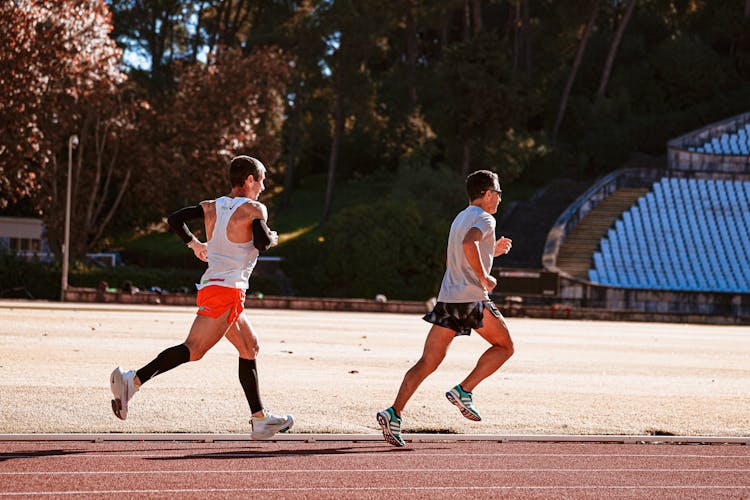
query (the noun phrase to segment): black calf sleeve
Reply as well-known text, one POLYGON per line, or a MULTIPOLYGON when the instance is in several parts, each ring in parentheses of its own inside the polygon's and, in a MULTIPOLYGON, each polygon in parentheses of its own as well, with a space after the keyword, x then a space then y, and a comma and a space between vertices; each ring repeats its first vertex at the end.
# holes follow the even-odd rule
POLYGON ((157 375, 172 369, 190 360, 190 352, 185 344, 180 344, 169 348, 163 351, 151 362, 137 371, 136 374, 142 384, 157 375))
POLYGON ((242 358, 239 358, 239 379, 244 391, 252 413, 256 413, 264 409, 260 399, 257 374, 256 361, 242 358))

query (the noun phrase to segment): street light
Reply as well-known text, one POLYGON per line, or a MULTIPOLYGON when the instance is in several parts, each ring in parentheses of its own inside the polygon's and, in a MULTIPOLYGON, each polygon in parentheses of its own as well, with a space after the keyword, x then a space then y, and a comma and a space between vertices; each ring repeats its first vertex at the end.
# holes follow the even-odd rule
POLYGON ((65 293, 68 287, 68 272, 69 250, 70 228, 71 204, 72 162, 72 153, 74 148, 78 146, 79 142, 77 135, 70 135, 68 142, 68 167, 67 180, 66 203, 65 223, 64 234, 64 243, 62 249, 63 257, 62 266, 61 289, 61 301, 65 302, 65 293))

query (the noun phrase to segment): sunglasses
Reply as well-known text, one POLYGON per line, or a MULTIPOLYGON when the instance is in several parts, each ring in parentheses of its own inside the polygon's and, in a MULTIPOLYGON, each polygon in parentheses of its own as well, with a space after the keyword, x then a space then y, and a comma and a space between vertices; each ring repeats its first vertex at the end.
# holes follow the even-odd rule
POLYGON ((489 189, 484 192, 489 192, 489 191, 497 193, 500 198, 502 198, 502 190, 493 189, 489 189))

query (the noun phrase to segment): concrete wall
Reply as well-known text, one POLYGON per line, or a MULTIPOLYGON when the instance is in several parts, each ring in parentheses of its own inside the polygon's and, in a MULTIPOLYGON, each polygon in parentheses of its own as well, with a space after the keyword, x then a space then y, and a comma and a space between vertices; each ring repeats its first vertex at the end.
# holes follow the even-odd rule
POLYGON ((737 318, 743 324, 750 324, 750 294, 728 293, 630 289, 605 286, 586 281, 564 278, 561 284, 561 298, 565 303, 584 308, 603 308, 619 311, 629 311, 647 313, 705 315, 713 315, 737 318))
MULTIPOLYGON (((616 297, 612 300, 613 307, 601 307, 599 301, 607 301, 596 297, 597 293, 607 293, 606 287, 587 286, 581 283, 570 283, 565 288, 579 298, 542 297, 538 296, 507 296, 497 295, 493 298, 506 317, 521 317, 615 321, 667 322, 704 324, 750 325, 750 296, 729 299, 727 313, 719 314, 702 313, 699 308, 682 307, 671 311, 664 307, 636 309, 627 309, 628 301, 614 289, 616 297)), ((377 302, 373 300, 299 297, 247 297, 245 304, 247 309, 262 308, 337 311, 400 313, 422 315, 432 307, 432 303, 413 301, 397 301, 377 302)), ((148 292, 131 295, 123 292, 102 292, 89 288, 71 288, 66 293, 66 302, 90 302, 128 304, 140 304, 194 306, 196 297, 192 294, 177 294, 161 295, 148 292)), ((658 297, 650 296, 649 301, 658 301, 658 297)), ((644 299, 642 295, 636 294, 637 298, 644 299)))
MULTIPOLYGON (((375 300, 357 299, 265 296, 261 298, 250 296, 245 301, 246 308, 262 308, 316 310, 372 312, 409 313, 425 314, 432 306, 426 302, 412 301, 399 301, 389 300, 381 302, 375 300)), ((92 288, 70 287, 65 294, 65 302, 89 302, 131 304, 149 304, 195 306, 196 294, 160 294, 149 292, 140 292, 133 294, 119 291, 115 292, 102 291, 92 288)))
POLYGON ((670 140, 667 145, 668 168, 673 171, 682 172, 710 172, 714 174, 750 175, 750 156, 734 155, 724 155, 704 153, 689 151, 687 147, 696 147, 702 145, 718 135, 733 132, 750 121, 750 111, 706 126, 700 129, 670 140))

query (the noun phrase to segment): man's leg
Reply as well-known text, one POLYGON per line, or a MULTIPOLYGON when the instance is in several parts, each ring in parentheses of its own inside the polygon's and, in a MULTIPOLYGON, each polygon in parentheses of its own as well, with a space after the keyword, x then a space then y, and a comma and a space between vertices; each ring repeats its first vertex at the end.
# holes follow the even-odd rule
POLYGON ((244 312, 243 312, 235 323, 229 327, 225 336, 235 347, 239 354, 239 378, 249 404, 253 416, 259 417, 263 417, 263 408, 260 397, 258 383, 256 357, 259 351, 258 338, 253 329, 244 312))
POLYGON ((187 338, 183 344, 171 347, 163 351, 151 362, 136 372, 135 382, 137 387, 144 383, 156 375, 164 373, 188 361, 195 361, 201 359, 205 353, 213 347, 223 335, 226 330, 226 318, 228 312, 216 318, 197 314, 187 338))
POLYGON ((476 331, 492 345, 481 356, 472 372, 458 385, 449 390, 446 394, 446 398, 459 409, 462 415, 469 420, 478 421, 482 420, 480 413, 473 405, 472 391, 477 384, 499 369, 513 353, 513 344, 503 318, 499 311, 493 306, 484 308, 483 319, 483 327, 476 331))
POLYGON ((483 327, 476 331, 492 345, 482 354, 475 367, 460 385, 464 391, 471 392, 480 382, 494 373, 511 357, 514 352, 514 348, 513 343, 503 317, 497 317, 488 306, 486 307, 483 316, 483 327))
POLYGON ((408 370, 405 375, 392 408, 396 411, 396 415, 400 417, 401 412, 418 387, 424 380, 428 376, 436 370, 444 358, 451 341, 455 338, 456 332, 450 329, 442 327, 437 325, 433 325, 428 334, 424 347, 422 356, 413 367, 408 370))
POLYGON ((281 417, 273 415, 265 410, 262 404, 259 391, 256 357, 259 351, 258 338, 243 311, 238 319, 226 332, 226 337, 235 347, 239 354, 239 379, 252 413, 251 423, 253 439, 268 439, 278 432, 287 432, 293 425, 294 421, 292 415, 281 417))
POLYGON ((157 375, 170 370, 186 362, 201 359, 206 352, 220 340, 227 328, 226 320, 228 312, 214 319, 204 315, 197 315, 185 342, 162 351, 156 358, 139 370, 124 371, 119 367, 114 370, 110 377, 110 386, 113 394, 112 407, 113 411, 118 418, 125 420, 127 416, 129 402, 142 384, 157 375))
POLYGON ((401 436, 401 421, 400 414, 406 404, 416 390, 426 377, 435 371, 444 358, 448 348, 455 335, 455 331, 434 324, 428 334, 424 347, 422 357, 405 375, 399 390, 393 406, 377 413, 376 418, 382 430, 385 440, 391 444, 400 447, 406 444, 401 436))

